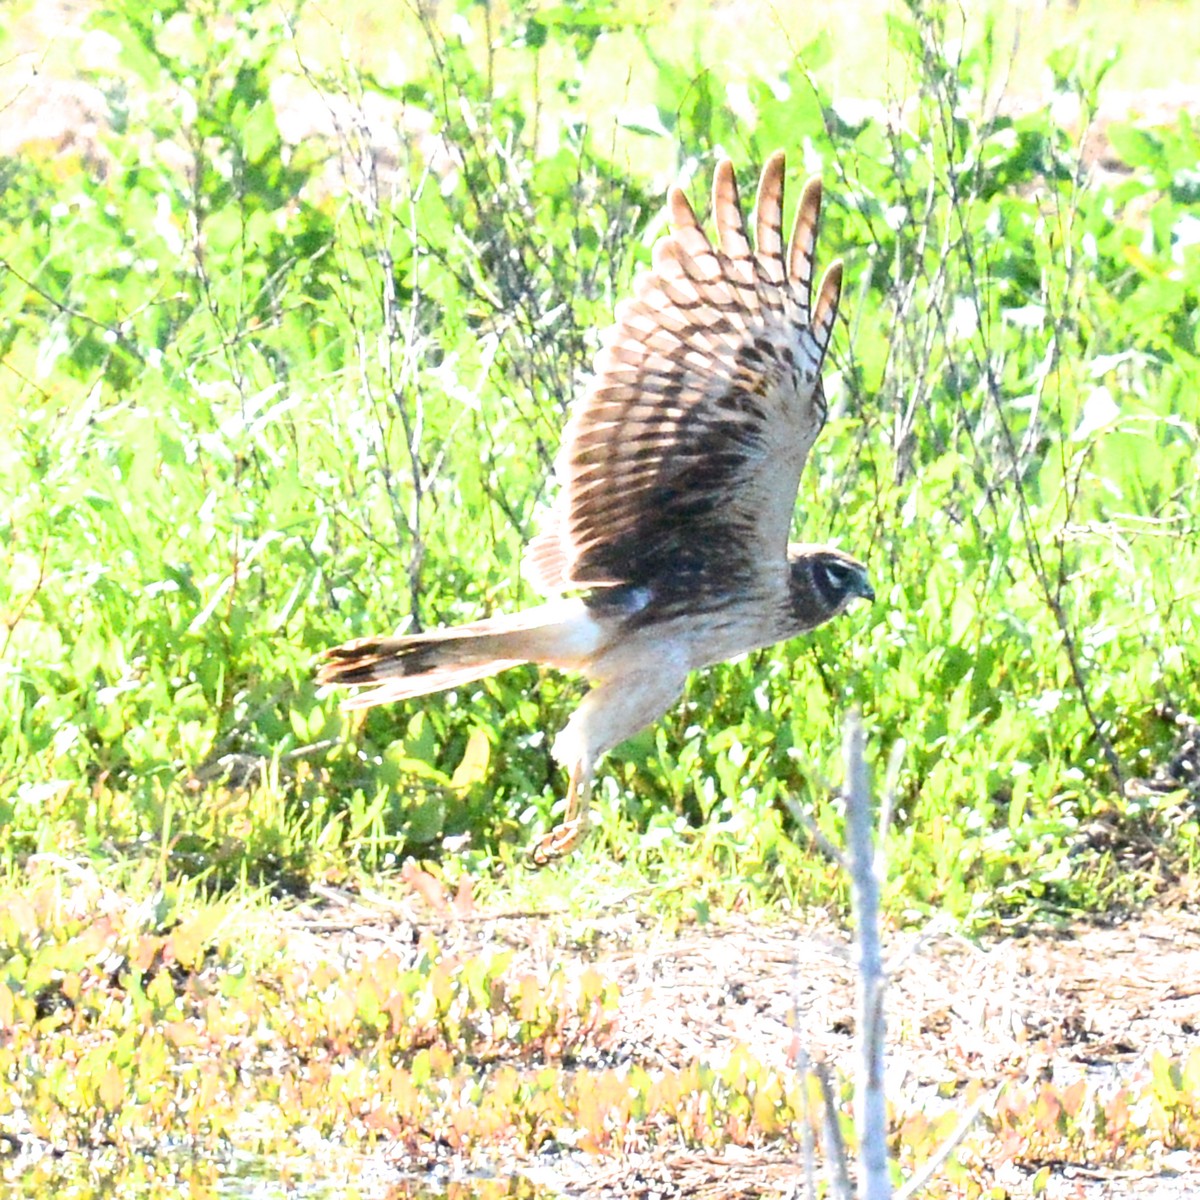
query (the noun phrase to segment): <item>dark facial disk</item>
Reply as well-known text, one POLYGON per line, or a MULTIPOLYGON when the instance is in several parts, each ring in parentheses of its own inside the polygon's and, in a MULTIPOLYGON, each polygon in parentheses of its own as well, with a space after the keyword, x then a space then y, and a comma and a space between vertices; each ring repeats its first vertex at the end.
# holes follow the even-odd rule
POLYGON ((869 581, 865 568, 855 560, 830 554, 824 554, 814 558, 811 563, 812 578, 817 591, 830 608, 839 610, 857 596, 873 602, 876 595, 869 581))

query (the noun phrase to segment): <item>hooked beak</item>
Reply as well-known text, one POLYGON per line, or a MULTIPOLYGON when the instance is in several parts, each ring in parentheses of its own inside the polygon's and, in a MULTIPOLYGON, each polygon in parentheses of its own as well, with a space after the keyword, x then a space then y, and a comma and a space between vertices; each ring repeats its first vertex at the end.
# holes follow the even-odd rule
POLYGON ((870 603, 874 603, 876 599, 876 594, 864 569, 859 576, 859 585, 857 591, 857 595, 870 603))

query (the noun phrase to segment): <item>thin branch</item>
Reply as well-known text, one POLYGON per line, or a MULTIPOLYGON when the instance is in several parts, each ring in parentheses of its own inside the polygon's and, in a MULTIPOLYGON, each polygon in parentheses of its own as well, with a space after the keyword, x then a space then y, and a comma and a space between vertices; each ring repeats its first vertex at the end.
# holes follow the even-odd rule
POLYGON ((907 1181, 901 1189, 895 1193, 894 1200, 910 1200, 926 1186, 950 1155, 964 1139, 985 1107, 997 1099, 1004 1086, 1003 1083, 991 1091, 983 1094, 970 1106, 946 1140, 915 1175, 907 1181))
POLYGON ((820 851, 832 862, 849 874, 851 869, 849 860, 838 847, 833 844, 819 828, 810 816, 799 805, 792 797, 788 796, 783 799, 789 811, 798 824, 802 826, 812 839, 820 851))
POLYGON ((823 1108, 823 1128, 826 1144, 826 1159, 830 1180, 830 1190, 835 1200, 852 1200, 853 1192, 848 1169, 848 1155, 838 1119, 839 1106, 828 1064, 822 1062, 816 1064, 814 1069, 821 1089, 823 1108))
POLYGON ((852 712, 847 721, 844 746, 846 769, 846 816, 855 929, 859 1064, 855 1090, 855 1114, 859 1143, 859 1169, 858 1194, 861 1200, 890 1200, 891 1186, 888 1171, 886 1099, 884 1085, 885 1034, 884 996, 886 984, 880 938, 880 882, 873 838, 873 816, 869 781, 864 752, 864 733, 860 714, 852 712))

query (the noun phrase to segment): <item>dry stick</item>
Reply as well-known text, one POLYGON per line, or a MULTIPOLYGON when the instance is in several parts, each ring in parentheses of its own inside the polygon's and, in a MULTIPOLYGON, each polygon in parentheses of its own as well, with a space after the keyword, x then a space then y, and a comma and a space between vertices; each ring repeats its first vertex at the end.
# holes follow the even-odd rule
MULTIPOLYGON (((845 735, 847 854, 835 847, 793 800, 786 801, 794 817, 809 833, 823 853, 850 876, 856 936, 858 1011, 858 1043, 861 1055, 855 1095, 855 1108, 859 1145, 859 1200, 891 1200, 891 1187, 888 1172, 886 1099, 884 1089, 885 1022, 883 1005, 885 981, 879 926, 880 881, 883 871, 882 849, 877 855, 873 842, 870 791, 864 755, 864 734, 859 713, 850 714, 845 735)), ((840 1200, 848 1200, 852 1194, 847 1169, 847 1156, 836 1121, 837 1101, 825 1063, 815 1066, 823 1097, 825 1134, 831 1193, 840 1200)), ((891 799, 903 754, 902 743, 893 748, 888 773, 888 796, 883 819, 890 823, 891 799)), ((799 1059, 807 1064, 807 1054, 799 1059)))
MULTIPOLYGON (((851 713, 845 737, 847 833, 858 959, 860 1072, 856 1085, 855 1107, 859 1129, 859 1195, 862 1200, 893 1200, 887 1168, 886 1111, 884 1080, 885 1020, 883 1003, 886 980, 879 935, 879 888, 885 873, 883 843, 891 818, 900 765, 904 754, 903 741, 894 745, 889 759, 887 784, 879 821, 878 848, 873 847, 870 793, 864 757, 864 738, 860 715, 851 713)), ((896 1195, 894 1200, 909 1200, 924 1187, 967 1134, 982 1110, 999 1095, 998 1088, 980 1097, 965 1113, 955 1129, 916 1175, 896 1195)))
POLYGON ((893 819, 900 774, 907 748, 906 740, 900 737, 893 745, 889 756, 884 791, 877 823, 877 836, 878 844, 875 863, 875 872, 877 877, 881 882, 886 876, 886 863, 884 849, 893 819))
POLYGON ((996 1100, 1005 1085, 1002 1084, 977 1098, 964 1114, 948 1138, 926 1162, 918 1173, 911 1177, 895 1195, 894 1200, 910 1200, 919 1193, 933 1177, 950 1154, 963 1140, 984 1108, 996 1100))
POLYGON ((887 1150, 887 1118, 884 1080, 885 1017, 883 1004, 885 980, 879 928, 880 884, 873 841, 871 797, 864 755, 864 734, 860 715, 854 711, 848 719, 845 737, 847 838, 851 873, 857 967, 859 1069, 855 1089, 855 1110, 859 1141, 859 1200, 891 1200, 887 1150))
POLYGON ((801 808, 796 800, 789 796, 784 798, 784 802, 794 820, 804 828, 822 854, 847 874, 851 874, 848 860, 839 848, 832 843, 820 829, 812 817, 801 808))
POLYGON ((814 1065, 822 1096, 823 1124, 827 1153, 827 1168, 830 1178, 830 1191, 835 1200, 851 1200, 853 1193, 847 1167, 848 1157, 838 1118, 838 1102, 828 1063, 821 1062, 814 1065))
MULTIPOLYGON (((804 1195, 807 1200, 816 1200, 815 1149, 813 1130, 813 1118, 810 1105, 811 1092, 808 1084, 809 1078, 813 1071, 811 1059, 806 1049, 801 1046, 796 1056, 796 1065, 802 1085, 801 1090, 801 1128, 800 1132, 805 1172, 805 1182, 804 1195)), ((799 1028, 798 997, 799 989, 794 984, 793 993, 793 1029, 798 1032, 799 1028)))
POLYGON ((0 622, 5 628, 5 635, 0 647, 0 661, 5 657, 16 630, 44 586, 46 578, 46 567, 49 549, 49 538, 46 538, 43 542, 36 581, 26 597, 16 606, 11 615, 0 617, 0 622))

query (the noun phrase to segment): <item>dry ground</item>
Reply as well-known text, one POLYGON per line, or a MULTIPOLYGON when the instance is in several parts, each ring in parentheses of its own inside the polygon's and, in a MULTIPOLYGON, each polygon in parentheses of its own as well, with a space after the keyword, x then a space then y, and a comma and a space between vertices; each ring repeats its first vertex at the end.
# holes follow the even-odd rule
MULTIPOLYGON (((1064 1086, 1084 1076, 1099 1084, 1144 1079, 1152 1053, 1185 1054, 1200 1043, 1200 910, 1184 896, 1170 906, 1149 910, 1112 925, 1084 924, 1017 937, 992 937, 976 944, 947 930, 893 934, 888 940, 892 968, 888 1003, 889 1097, 919 1111, 924 1097, 939 1111, 959 1084, 1045 1081, 1064 1086)), ((633 912, 611 908, 583 924, 551 914, 502 915, 458 920, 434 914, 417 899, 399 905, 328 891, 323 900, 290 913, 289 952, 345 962, 384 946, 403 957, 414 955, 418 933, 432 929, 446 952, 469 957, 487 945, 507 945, 530 971, 597 969, 619 986, 618 1040, 605 1057, 648 1067, 682 1067, 697 1058, 718 1062, 739 1042, 763 1062, 784 1067, 796 1041, 847 1074, 854 1072, 854 982, 849 937, 822 917, 773 923, 734 917, 670 932, 633 912)), ((798 1178, 797 1165, 776 1155, 724 1157, 668 1153, 616 1164, 557 1159, 530 1172, 554 1195, 754 1197, 798 1178)), ((1153 1172, 1050 1163, 1048 1198, 1200 1197, 1200 1155, 1174 1154, 1153 1172)), ((995 1174, 1007 1197, 1032 1195, 1029 1173, 1011 1165, 995 1174)))

